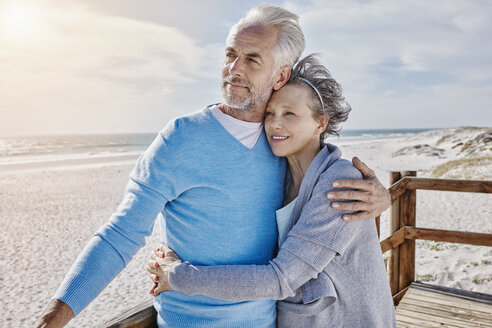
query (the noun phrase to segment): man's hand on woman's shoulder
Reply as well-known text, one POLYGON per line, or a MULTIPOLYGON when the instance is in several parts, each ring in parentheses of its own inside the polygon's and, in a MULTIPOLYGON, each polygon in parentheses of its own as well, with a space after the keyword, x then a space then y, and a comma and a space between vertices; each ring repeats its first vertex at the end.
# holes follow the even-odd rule
POLYGON ((330 191, 327 195, 328 199, 339 200, 344 200, 344 202, 333 202, 332 207, 336 209, 356 212, 357 213, 343 215, 343 219, 347 221, 357 221, 375 217, 379 215, 391 205, 391 197, 388 191, 377 178, 373 170, 369 168, 366 164, 356 157, 352 159, 353 165, 363 174, 364 180, 352 179, 340 179, 333 182, 333 188, 348 188, 356 190, 346 190, 330 191))

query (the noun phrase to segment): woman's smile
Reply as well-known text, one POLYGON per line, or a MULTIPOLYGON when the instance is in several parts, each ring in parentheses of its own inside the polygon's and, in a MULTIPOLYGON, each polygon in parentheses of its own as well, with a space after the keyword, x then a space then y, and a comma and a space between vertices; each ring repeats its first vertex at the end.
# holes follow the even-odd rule
POLYGON ((290 137, 287 136, 273 135, 271 137, 271 142, 277 143, 275 142, 281 142, 286 140, 290 137))

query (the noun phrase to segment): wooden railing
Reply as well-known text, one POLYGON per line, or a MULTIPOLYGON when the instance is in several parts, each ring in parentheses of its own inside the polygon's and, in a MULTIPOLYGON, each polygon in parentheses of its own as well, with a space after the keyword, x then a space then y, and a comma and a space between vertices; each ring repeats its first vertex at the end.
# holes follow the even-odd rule
MULTIPOLYGON (((388 277, 393 298, 396 305, 415 278, 415 240, 418 239, 485 246, 492 246, 492 233, 478 233, 436 229, 431 229, 416 227, 416 189, 484 193, 492 193, 492 181, 457 180, 417 178, 414 170, 404 172, 391 172, 390 178, 391 186, 389 190, 392 198, 392 203, 390 223, 390 236, 381 242, 382 253, 390 252, 387 262, 388 277)), ((376 221, 379 230, 379 217, 376 221)))

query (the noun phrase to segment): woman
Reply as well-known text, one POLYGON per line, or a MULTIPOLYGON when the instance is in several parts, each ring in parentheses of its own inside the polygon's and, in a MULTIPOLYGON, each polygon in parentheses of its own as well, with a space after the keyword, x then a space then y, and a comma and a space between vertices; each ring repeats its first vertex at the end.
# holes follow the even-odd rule
POLYGON ((148 269, 156 283, 151 292, 155 295, 164 290, 176 290, 191 295, 198 294, 220 299, 238 301, 261 299, 277 299, 278 327, 395 327, 394 309, 374 221, 347 222, 340 218, 345 212, 333 210, 325 195, 332 189, 332 181, 342 178, 361 178, 360 173, 348 161, 341 159, 341 152, 335 145, 322 143, 326 134, 338 134, 338 125, 347 119, 351 107, 344 102, 340 86, 311 54, 299 62, 294 68, 288 83, 281 89, 273 93, 265 113, 265 128, 269 143, 275 156, 286 156, 289 168, 284 195, 284 207, 277 211, 278 239, 279 250, 276 258, 266 265, 241 265, 195 266, 187 262, 181 262, 176 254, 168 249, 158 249, 153 255, 148 269))

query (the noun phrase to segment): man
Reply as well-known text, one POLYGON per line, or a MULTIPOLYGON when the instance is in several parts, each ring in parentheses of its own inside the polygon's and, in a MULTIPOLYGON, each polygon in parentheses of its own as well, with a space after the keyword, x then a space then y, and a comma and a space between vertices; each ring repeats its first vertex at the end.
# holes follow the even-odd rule
MULTIPOLYGON (((131 258, 145 242, 144 237, 151 233, 156 216, 160 213, 161 233, 167 244, 179 254, 183 260, 202 265, 227 264, 266 264, 274 255, 277 239, 275 210, 282 206, 286 162, 272 154, 262 128, 264 110, 273 90, 278 90, 288 81, 291 68, 304 49, 304 37, 297 21, 297 16, 281 8, 268 5, 260 5, 249 12, 247 16, 232 28, 227 39, 225 60, 222 73, 224 102, 170 122, 141 157, 131 175, 123 202, 107 224, 98 231, 78 258, 37 324, 37 327, 62 327, 96 297, 100 292, 125 266, 131 258)), ((158 295, 155 302, 159 327, 275 327, 275 301, 230 302, 199 296, 189 296, 172 291, 158 295)), ((337 187, 352 187, 360 190, 334 193, 333 198, 358 200, 351 203, 334 202, 336 208, 359 211, 348 219, 360 219, 373 217, 389 206, 389 195, 370 170, 357 160, 353 160, 367 178, 363 181, 341 181, 337 187)))

